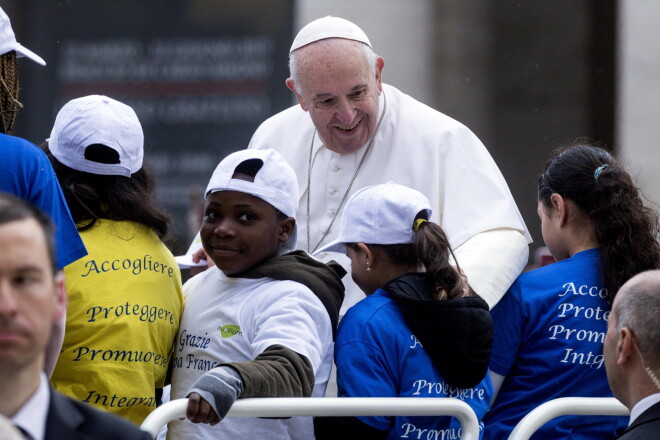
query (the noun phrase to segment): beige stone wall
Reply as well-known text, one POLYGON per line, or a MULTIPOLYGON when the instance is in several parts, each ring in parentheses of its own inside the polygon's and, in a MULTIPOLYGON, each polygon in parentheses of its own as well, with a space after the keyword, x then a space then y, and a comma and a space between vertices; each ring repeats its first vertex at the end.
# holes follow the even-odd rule
POLYGON ((617 115, 618 140, 620 155, 624 159, 648 198, 656 204, 660 204, 660 33, 658 29, 660 22, 660 0, 620 0, 619 50, 619 103, 617 115))

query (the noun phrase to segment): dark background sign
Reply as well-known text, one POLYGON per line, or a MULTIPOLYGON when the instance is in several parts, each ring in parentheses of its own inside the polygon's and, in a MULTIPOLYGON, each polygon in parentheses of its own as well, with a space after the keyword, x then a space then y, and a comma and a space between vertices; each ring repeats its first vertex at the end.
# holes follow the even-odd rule
POLYGON ((145 161, 157 174, 157 194, 175 217, 174 228, 177 251, 184 250, 199 219, 188 211, 200 203, 201 195, 216 165, 226 154, 246 147, 253 132, 264 119, 292 104, 291 95, 283 83, 288 75, 288 50, 292 37, 293 0, 257 0, 195 0, 78 0, 58 1, 42 0, 16 3, 9 9, 19 41, 40 54, 49 64, 43 69, 27 61, 20 61, 24 111, 19 115, 16 133, 38 144, 48 137, 57 111, 70 99, 91 94, 104 94, 130 105, 137 113, 145 132, 145 161), (18 23, 29 26, 30 32, 25 32, 18 23))

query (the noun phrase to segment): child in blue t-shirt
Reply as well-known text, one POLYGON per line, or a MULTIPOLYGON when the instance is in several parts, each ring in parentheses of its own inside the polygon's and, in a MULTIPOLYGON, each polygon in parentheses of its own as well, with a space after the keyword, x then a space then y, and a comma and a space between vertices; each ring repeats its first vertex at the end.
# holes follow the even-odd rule
MULTIPOLYGON (((339 397, 449 397, 461 399, 471 406, 480 421, 488 406, 492 391, 487 369, 492 339, 492 324, 486 302, 475 295, 458 269, 450 264, 451 250, 446 236, 440 226, 427 220, 432 214, 427 198, 418 191, 393 183, 362 188, 350 198, 342 214, 338 240, 318 251, 345 251, 351 262, 353 280, 368 296, 349 309, 340 324, 335 345, 338 391, 339 397)), ((343 438, 393 439, 398 438, 460 438, 460 424, 452 417, 379 416, 375 417, 316 417, 315 432, 317 440, 343 438)))
MULTIPOLYGON (((547 401, 562 397, 611 397, 604 366, 602 348, 612 301, 619 287, 634 274, 658 267, 659 247, 654 233, 657 229, 657 216, 649 209, 644 207, 630 176, 609 153, 598 147, 583 143, 555 150, 538 180, 538 214, 541 220, 543 239, 557 262, 521 275, 493 310, 494 340, 490 369, 495 389, 494 401, 484 420, 486 427, 484 439, 505 439, 521 419, 534 408, 547 401)), ((550 421, 537 431, 532 439, 614 439, 616 430, 626 425, 626 417, 600 416, 564 416, 550 421)))

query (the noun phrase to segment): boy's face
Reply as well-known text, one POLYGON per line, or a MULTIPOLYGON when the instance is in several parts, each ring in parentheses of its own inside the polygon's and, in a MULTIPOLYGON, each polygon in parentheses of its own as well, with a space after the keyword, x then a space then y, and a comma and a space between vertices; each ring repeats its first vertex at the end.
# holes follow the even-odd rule
POLYGON ((272 205, 252 195, 234 191, 220 191, 208 195, 205 205, 205 213, 200 234, 205 252, 226 275, 238 274, 276 255, 280 247, 291 235, 295 221, 291 218, 283 219, 272 205))

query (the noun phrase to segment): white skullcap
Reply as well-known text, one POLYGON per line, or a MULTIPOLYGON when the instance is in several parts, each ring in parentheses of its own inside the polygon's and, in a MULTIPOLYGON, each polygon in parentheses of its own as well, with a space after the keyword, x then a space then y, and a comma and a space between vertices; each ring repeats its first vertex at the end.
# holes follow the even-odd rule
POLYGON ((372 47, 370 42, 363 30, 353 23, 345 19, 337 17, 327 16, 311 22, 301 29, 295 38, 290 49, 290 54, 294 51, 309 44, 323 39, 332 38, 340 38, 352 40, 360 42, 372 47))

